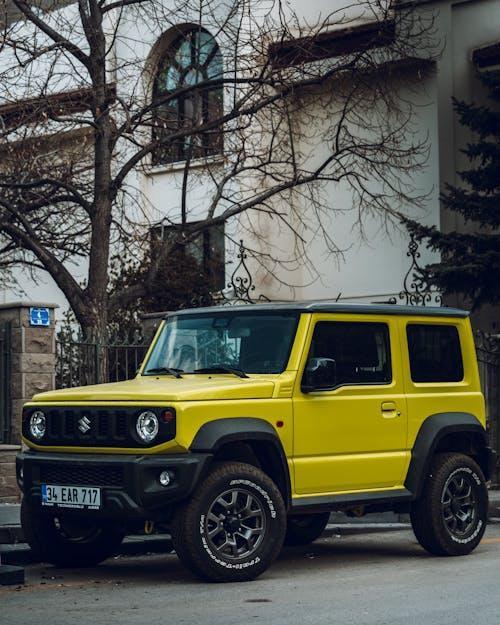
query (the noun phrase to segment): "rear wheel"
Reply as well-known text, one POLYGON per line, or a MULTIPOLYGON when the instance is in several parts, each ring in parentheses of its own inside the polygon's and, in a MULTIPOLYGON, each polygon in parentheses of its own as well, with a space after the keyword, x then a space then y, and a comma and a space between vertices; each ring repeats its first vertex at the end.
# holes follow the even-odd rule
POLYGON ((281 551, 286 527, 286 511, 280 491, 271 479, 262 471, 251 465, 238 462, 228 462, 216 465, 199 486, 192 498, 177 511, 172 527, 172 536, 174 547, 181 561, 192 571, 201 578, 217 582, 247 581, 255 578, 267 569, 281 551))
POLYGON ((421 497, 411 507, 411 521, 416 538, 425 549, 434 555, 447 556, 468 555, 480 542, 486 528, 488 512, 488 495, 485 480, 480 468, 474 460, 466 455, 455 453, 445 453, 436 455, 425 483, 421 497))
POLYGON ((111 527, 85 519, 79 519, 75 517, 53 516, 42 512, 38 507, 34 506, 24 497, 21 507, 21 522, 25 538, 31 548, 35 557, 41 561, 48 562, 61 567, 83 567, 95 565, 116 553, 124 537, 124 533, 111 527))
POLYGON ((287 522, 287 527, 285 539, 285 544, 289 546, 305 545, 309 544, 319 538, 325 529, 329 519, 330 512, 313 514, 289 516, 287 522))

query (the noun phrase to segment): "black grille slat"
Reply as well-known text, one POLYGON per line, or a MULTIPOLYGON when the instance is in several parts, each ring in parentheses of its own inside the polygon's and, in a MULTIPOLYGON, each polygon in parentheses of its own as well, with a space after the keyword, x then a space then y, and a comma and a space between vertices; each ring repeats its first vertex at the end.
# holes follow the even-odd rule
POLYGON ((63 436, 70 439, 74 439, 76 429, 75 416, 72 411, 65 411, 63 415, 63 433, 62 431, 63 436))
POLYGON ((46 464, 44 463, 40 465, 40 482, 50 484, 93 486, 115 486, 120 487, 123 483, 123 468, 119 466, 91 465, 86 466, 58 464, 46 464))
POLYGON ((103 411, 99 411, 98 416, 98 433, 99 437, 107 438, 109 435, 109 415, 103 411))
POLYGON ((127 418, 124 412, 117 413, 115 422, 116 428, 115 435, 117 439, 125 440, 127 433, 127 418))
POLYGON ((60 431, 61 433, 61 414, 57 411, 51 411, 49 414, 49 433, 51 437, 57 436, 60 431))

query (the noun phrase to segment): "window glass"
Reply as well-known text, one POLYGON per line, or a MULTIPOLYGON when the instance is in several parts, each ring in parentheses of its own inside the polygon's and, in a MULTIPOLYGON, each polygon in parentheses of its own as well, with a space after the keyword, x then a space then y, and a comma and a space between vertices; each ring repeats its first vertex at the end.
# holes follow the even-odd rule
POLYGON ((452 382, 461 381, 464 375, 459 336, 457 328, 453 326, 422 324, 408 324, 407 329, 411 377, 414 382, 452 382))
POLYGON ((221 52, 214 37, 205 30, 198 28, 184 32, 175 39, 159 63, 154 83, 153 94, 153 103, 157 104, 154 110, 153 140, 159 143, 153 154, 154 164, 175 162, 214 155, 222 152, 222 128, 218 125, 206 131, 181 137, 174 141, 169 138, 173 133, 209 123, 219 119, 223 113, 223 90, 220 82, 223 72, 223 64, 221 52), (186 87, 197 87, 201 87, 182 91, 186 87))
POLYGON ((169 317, 155 345, 145 368, 147 375, 163 367, 177 368, 187 373, 203 373, 205 369, 219 365, 242 369, 247 373, 281 373, 287 365, 297 325, 298 317, 296 313, 283 313, 255 314, 230 311, 223 313, 169 317))
POLYGON ((388 326, 381 323, 347 322, 319 322, 315 327, 309 357, 308 367, 313 368, 319 366, 326 365, 333 376, 334 386, 353 384, 381 384, 388 383, 392 380, 388 326))
MULTIPOLYGON (((185 245, 176 242, 182 239, 182 225, 156 226, 152 229, 152 235, 155 240, 162 240, 174 245, 175 258, 181 259, 188 255, 194 259, 207 279, 211 289, 220 290, 226 286, 225 279, 225 227, 223 222, 205 228, 185 245)), ((196 222, 189 222, 188 226, 196 225, 196 222)))

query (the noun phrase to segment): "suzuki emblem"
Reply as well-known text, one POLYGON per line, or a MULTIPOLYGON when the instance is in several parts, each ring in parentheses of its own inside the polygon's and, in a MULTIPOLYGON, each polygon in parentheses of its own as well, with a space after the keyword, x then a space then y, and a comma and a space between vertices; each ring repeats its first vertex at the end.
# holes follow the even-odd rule
POLYGON ((80 431, 84 434, 86 434, 91 428, 91 423, 90 419, 86 416, 83 416, 78 422, 78 427, 80 431))

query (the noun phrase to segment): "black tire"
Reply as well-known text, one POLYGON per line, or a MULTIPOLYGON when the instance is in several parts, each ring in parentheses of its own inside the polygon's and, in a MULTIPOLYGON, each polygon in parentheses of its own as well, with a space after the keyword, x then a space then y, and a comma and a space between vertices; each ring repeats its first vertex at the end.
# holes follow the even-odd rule
POLYGON ((193 496, 177 510, 171 529, 174 548, 182 563, 196 575, 206 580, 216 582, 231 582, 248 581, 254 579, 266 570, 279 554, 282 547, 286 528, 286 511, 280 491, 272 480, 261 470, 251 465, 239 462, 228 462, 214 465, 214 467, 197 488, 193 496))
POLYGON ((483 473, 477 463, 470 457, 457 453, 444 453, 436 455, 432 463, 430 472, 426 479, 421 497, 412 504, 410 516, 413 530, 418 541, 430 554, 441 556, 457 556, 466 555, 475 549, 482 539, 486 527, 488 515, 488 494, 483 473))
POLYGON ((85 520, 60 516, 52 516, 42 511, 23 498, 21 509, 21 522, 25 538, 37 560, 50 563, 60 567, 84 567, 96 565, 116 553, 124 537, 124 533, 109 526, 105 526, 85 520))
POLYGON ((289 516, 287 522, 287 527, 284 544, 290 546, 306 545, 311 543, 321 536, 329 520, 330 512, 323 513, 289 516))

